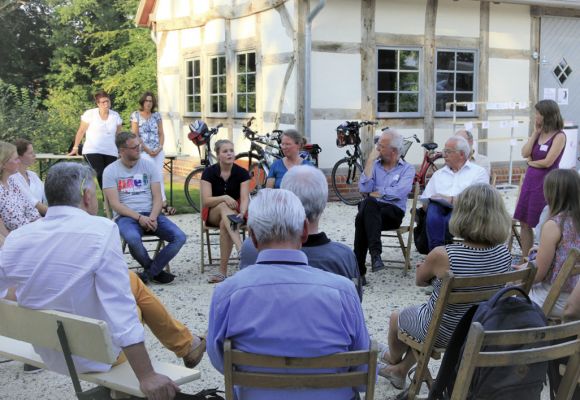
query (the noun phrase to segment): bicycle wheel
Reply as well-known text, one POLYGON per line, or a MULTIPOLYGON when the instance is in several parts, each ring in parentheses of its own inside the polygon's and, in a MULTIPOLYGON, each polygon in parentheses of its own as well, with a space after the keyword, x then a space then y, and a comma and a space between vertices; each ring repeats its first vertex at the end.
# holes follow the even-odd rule
POLYGON ((248 153, 241 153, 236 156, 235 163, 248 171, 250 175, 250 194, 254 195, 259 190, 265 187, 265 185, 268 173, 267 172, 267 168, 264 163, 265 162, 259 160, 254 154, 250 157, 248 153), (251 165, 249 164, 251 159, 251 165))
POLYGON ((196 212, 200 212, 201 194, 201 177, 205 168, 203 167, 199 167, 190 172, 185 181, 184 188, 186 198, 188 202, 191 206, 196 212))
POLYGON ((357 205, 363 198, 359 191, 358 185, 360 176, 362 174, 363 170, 362 166, 356 161, 345 157, 337 162, 333 167, 331 175, 333 189, 340 200, 347 205, 357 205))

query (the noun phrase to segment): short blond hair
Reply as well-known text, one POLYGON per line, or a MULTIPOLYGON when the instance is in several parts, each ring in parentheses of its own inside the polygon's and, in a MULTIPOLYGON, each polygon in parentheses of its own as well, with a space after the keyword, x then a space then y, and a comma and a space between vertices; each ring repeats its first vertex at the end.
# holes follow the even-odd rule
POLYGON ((499 192, 489 184, 480 183, 472 185, 467 188, 457 197, 449 224, 449 229, 450 233, 472 243, 493 246, 505 243, 510 232, 511 224, 511 217, 507 212, 502 198, 499 192))
POLYGON ((17 154, 17 150, 16 146, 10 143, 6 142, 0 141, 0 170, 2 170, 3 169, 5 165, 16 152, 17 154))

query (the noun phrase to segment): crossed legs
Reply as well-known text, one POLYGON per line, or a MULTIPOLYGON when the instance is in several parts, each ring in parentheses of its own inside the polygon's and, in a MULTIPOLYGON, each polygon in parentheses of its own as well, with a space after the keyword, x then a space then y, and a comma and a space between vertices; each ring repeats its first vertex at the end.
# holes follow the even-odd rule
POLYGON ((384 359, 389 365, 385 368, 389 373, 398 377, 404 378, 416 361, 415 357, 409 347, 398 339, 399 323, 399 311, 393 311, 390 318, 388 334, 388 338, 389 352, 384 354, 384 359))
POLYGON ((220 228, 220 272, 224 277, 227 276, 227 268, 229 259, 234 245, 239 253, 242 244, 239 230, 235 229, 231 229, 230 220, 228 219, 228 215, 234 215, 238 213, 237 211, 228 207, 224 201, 216 206, 210 209, 208 217, 208 222, 209 224, 220 228))

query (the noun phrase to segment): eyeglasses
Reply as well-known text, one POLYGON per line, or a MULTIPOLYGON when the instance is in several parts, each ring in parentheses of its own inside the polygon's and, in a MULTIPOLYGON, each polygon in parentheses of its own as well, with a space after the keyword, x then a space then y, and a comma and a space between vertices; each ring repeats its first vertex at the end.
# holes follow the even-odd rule
POLYGON ((81 182, 80 188, 81 198, 84 194, 84 185, 86 180, 86 176, 85 178, 83 178, 81 182))
POLYGON ((140 142, 139 144, 129 147, 131 146, 125 146, 126 149, 132 150, 136 150, 141 148, 142 144, 140 142))
POLYGON ((110 100, 108 99, 104 99, 102 100, 101 100, 97 103, 101 104, 110 103, 110 100))
POLYGON ((458 152, 460 150, 454 149, 449 149, 445 148, 447 149, 443 149, 443 154, 446 155, 458 152))

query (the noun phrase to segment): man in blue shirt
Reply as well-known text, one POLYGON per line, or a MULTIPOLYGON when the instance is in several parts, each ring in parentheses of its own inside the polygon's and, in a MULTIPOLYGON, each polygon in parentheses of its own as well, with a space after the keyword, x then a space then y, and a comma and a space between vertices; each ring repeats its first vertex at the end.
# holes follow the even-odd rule
MULTIPOLYGON (((265 189, 260 191, 250 204, 248 222, 250 237, 259 251, 257 263, 242 270, 216 287, 210 305, 207 352, 214 367, 223 373, 224 367, 223 345, 226 339, 230 339, 234 348, 247 352, 288 357, 315 357, 342 352, 369 349, 370 341, 358 295, 353 282, 342 276, 310 267, 306 255, 299 250, 308 233, 308 224, 303 206, 297 196, 284 189, 265 189)), ((245 387, 235 387, 237 399, 264 399, 289 398, 301 400, 310 399, 353 399, 357 397, 356 388, 347 388, 308 390, 274 390, 245 387)), ((296 373, 304 373, 309 371, 292 370, 296 373)))
POLYGON ((385 268, 381 257, 382 247, 380 234, 382 230, 396 229, 400 226, 404 216, 408 195, 412 188, 415 171, 414 167, 400 158, 404 140, 402 136, 393 130, 386 129, 381 135, 374 150, 370 154, 359 182, 359 189, 361 193, 369 195, 358 205, 358 213, 355 220, 354 252, 356 256, 360 273, 364 285, 366 281, 366 260, 367 250, 371 255, 371 265, 373 273, 385 268))

